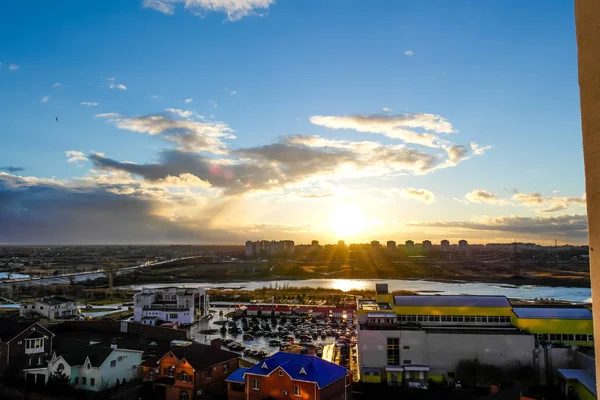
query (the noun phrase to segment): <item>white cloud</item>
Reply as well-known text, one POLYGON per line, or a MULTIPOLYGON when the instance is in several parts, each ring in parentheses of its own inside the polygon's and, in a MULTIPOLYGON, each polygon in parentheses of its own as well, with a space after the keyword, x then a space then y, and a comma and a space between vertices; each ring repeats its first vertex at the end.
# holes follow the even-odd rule
POLYGON ((413 54, 415 53, 411 50, 408 50, 404 52, 405 55, 410 57, 411 56, 415 55, 413 54))
POLYGON ((52 87, 53 88, 58 87, 63 85, 59 82, 57 82, 53 84, 52 87))
POLYGON ((464 196, 469 202, 476 203, 481 203, 498 204, 499 200, 497 195, 485 190, 481 189, 475 189, 464 196))
POLYGON ((546 200, 542 194, 537 192, 535 193, 515 193, 512 197, 512 199, 527 206, 539 206, 543 204, 546 200))
POLYGON ((189 118, 195 115, 194 111, 178 109, 170 108, 166 108, 168 109, 164 109, 168 112, 179 116, 183 118, 189 118))
POLYGON ((430 204, 435 202, 435 194, 430 191, 425 189, 407 188, 402 188, 401 190, 404 196, 425 203, 430 204))
POLYGON ((83 161, 88 161, 88 159, 85 153, 78 151, 70 150, 72 151, 65 151, 65 155, 67 156, 68 160, 66 160, 70 163, 73 163, 83 161))
POLYGON ((229 21, 236 21, 246 16, 255 15, 261 15, 257 10, 267 10, 276 0, 144 0, 143 6, 161 12, 166 15, 173 15, 175 11, 175 5, 178 3, 183 3, 185 9, 196 15, 203 17, 210 12, 217 12, 226 14, 229 21))
POLYGON ((44 96, 43 98, 42 96, 41 102, 44 103, 48 102, 50 98, 50 96, 44 96))
POLYGON ((116 118, 120 117, 120 114, 118 113, 110 112, 108 113, 104 113, 96 114, 95 117, 102 118, 116 118))
POLYGON ((157 99, 161 96, 155 95, 150 96, 151 99, 157 99))
POLYGON ((101 103, 95 102, 83 101, 85 102, 81 102, 80 105, 87 106, 97 106, 101 103))
POLYGON ((208 102, 213 108, 217 108, 218 106, 218 105, 215 101, 211 100, 208 101, 208 102))
POLYGON ((110 77, 106 79, 111 82, 108 84, 109 89, 116 89, 123 90, 127 90, 127 88, 124 84, 118 83, 116 83, 116 78, 114 77, 110 77))
POLYGON ((382 110, 382 111, 387 113, 392 111, 391 110, 391 109, 387 107, 384 107, 382 110))
POLYGON ((311 123, 333 129, 350 129, 362 132, 375 133, 382 134, 390 138, 403 140, 407 143, 413 143, 431 147, 441 147, 447 145, 447 141, 441 139, 436 135, 447 133, 453 133, 455 131, 451 123, 444 118, 438 115, 420 113, 422 114, 363 114, 339 116, 326 116, 318 115, 310 117, 311 123), (416 130, 423 130, 427 132, 419 132, 416 130))
POLYGON ((20 69, 21 67, 18 65, 14 64, 10 64, 9 66, 9 70, 15 71, 20 69))
POLYGON ((193 101, 193 99, 191 98, 187 98, 186 100, 185 98, 185 103, 187 104, 191 104, 193 101))
POLYGON ((233 96, 237 94, 237 93, 234 89, 230 94, 230 96, 233 96))
POLYGON ((129 118, 123 117, 116 113, 97 114, 96 117, 104 117, 121 129, 148 134, 152 136, 156 136, 161 135, 167 140, 177 144, 181 150, 198 152, 203 151, 210 152, 216 154, 227 154, 227 147, 222 139, 234 139, 233 131, 227 124, 220 122, 200 122, 189 120, 177 120, 162 116, 157 115, 153 115, 129 118))

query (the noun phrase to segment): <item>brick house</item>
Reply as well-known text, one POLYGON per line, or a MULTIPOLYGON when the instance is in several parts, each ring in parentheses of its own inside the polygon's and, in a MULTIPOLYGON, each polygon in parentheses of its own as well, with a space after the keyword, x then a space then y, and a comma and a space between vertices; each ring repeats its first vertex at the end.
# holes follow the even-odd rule
POLYGON ((225 379, 239 367, 240 355, 220 348, 220 340, 215 340, 212 345, 193 343, 187 346, 174 346, 145 361, 141 365, 143 380, 152 387, 146 398, 174 400, 208 399, 212 394, 225 393, 225 379))
POLYGON ((352 373, 345 368, 311 355, 279 352, 267 358, 251 368, 237 370, 227 378, 229 400, 261 400, 267 398, 280 399, 297 398, 305 400, 348 400, 352 398, 352 373))
POLYGON ((55 335, 43 326, 37 323, 19 323, 9 319, 0 319, 0 377, 5 376, 19 376, 24 368, 32 368, 38 366, 45 366, 52 355, 52 342, 55 335))

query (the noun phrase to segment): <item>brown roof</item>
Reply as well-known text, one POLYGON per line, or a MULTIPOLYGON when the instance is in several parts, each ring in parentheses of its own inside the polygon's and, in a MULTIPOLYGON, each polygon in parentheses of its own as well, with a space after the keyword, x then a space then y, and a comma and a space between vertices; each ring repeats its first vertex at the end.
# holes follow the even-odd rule
POLYGON ((176 347, 169 350, 180 360, 184 359, 196 370, 201 369, 241 357, 240 354, 218 348, 213 346, 196 343, 193 343, 192 345, 184 347, 176 347))
MULTIPOLYGON (((34 325, 45 329, 47 329, 36 323, 28 322, 17 322, 11 319, 5 318, 0 318, 0 341, 4 342, 8 342, 27 329, 34 325)), ((54 334, 50 332, 50 335, 54 336, 54 334)))

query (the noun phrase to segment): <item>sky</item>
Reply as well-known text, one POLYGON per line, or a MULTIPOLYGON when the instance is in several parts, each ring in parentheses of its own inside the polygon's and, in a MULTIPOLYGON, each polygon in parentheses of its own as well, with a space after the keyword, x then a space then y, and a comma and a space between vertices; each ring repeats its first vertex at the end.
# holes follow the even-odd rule
POLYGON ((467 240, 472 243, 513 242, 587 244, 587 234, 573 2, 519 1, 198 0, 65 1, 24 0, 1 5, 0 25, 0 244, 240 244, 247 240, 294 240, 298 243, 383 240, 467 240))

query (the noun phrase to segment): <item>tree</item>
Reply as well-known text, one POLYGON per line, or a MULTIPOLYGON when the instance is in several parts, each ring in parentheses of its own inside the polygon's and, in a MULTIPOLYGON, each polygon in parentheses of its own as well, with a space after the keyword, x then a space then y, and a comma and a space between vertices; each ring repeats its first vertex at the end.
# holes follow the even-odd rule
POLYGON ((70 376, 66 375, 63 370, 59 370, 49 375, 48 379, 47 386, 48 391, 52 393, 59 393, 63 394, 72 390, 70 383, 70 376))

